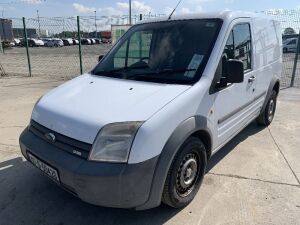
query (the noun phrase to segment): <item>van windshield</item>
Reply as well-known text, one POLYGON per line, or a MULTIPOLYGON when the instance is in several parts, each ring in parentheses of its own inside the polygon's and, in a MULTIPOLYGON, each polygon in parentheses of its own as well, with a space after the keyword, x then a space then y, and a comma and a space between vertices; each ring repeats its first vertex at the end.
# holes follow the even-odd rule
POLYGON ((101 61, 91 73, 95 75, 149 82, 177 84, 193 84, 199 80, 205 67, 219 32, 222 22, 220 19, 198 19, 196 20, 187 20, 158 22, 136 25, 129 29, 105 57, 101 61))

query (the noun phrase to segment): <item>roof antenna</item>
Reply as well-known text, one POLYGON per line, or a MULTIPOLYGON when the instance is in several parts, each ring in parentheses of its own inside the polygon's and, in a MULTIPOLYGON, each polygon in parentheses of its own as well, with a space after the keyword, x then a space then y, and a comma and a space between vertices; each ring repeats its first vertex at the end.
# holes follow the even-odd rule
POLYGON ((171 13, 168 18, 168 20, 170 20, 173 14, 181 2, 183 0, 179 0, 179 1, 176 6, 171 13))

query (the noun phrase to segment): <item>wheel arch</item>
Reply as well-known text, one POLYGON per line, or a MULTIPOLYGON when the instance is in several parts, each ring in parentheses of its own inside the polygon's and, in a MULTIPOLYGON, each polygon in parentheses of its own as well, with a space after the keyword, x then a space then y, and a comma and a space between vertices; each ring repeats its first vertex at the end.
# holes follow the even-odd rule
POLYGON ((203 143, 205 147, 207 155, 207 159, 209 159, 211 157, 212 151, 212 141, 210 133, 206 130, 201 130, 203 129, 196 131, 191 135, 191 136, 199 138, 203 143))
POLYGON ((152 208, 160 205, 163 189, 168 172, 172 162, 175 156, 186 139, 192 136, 200 138, 206 148, 208 157, 209 158, 211 154, 212 142, 212 136, 210 131, 207 125, 207 118, 203 116, 194 116, 187 119, 177 126, 167 141, 159 157, 154 174, 152 182, 151 190, 147 202, 141 206, 140 206, 135 209, 140 210, 152 208))
POLYGON ((280 82, 279 78, 275 77, 273 77, 269 85, 266 97, 263 105, 261 110, 261 114, 264 111, 267 104, 268 100, 270 97, 273 90, 275 90, 278 96, 280 89, 280 82))
POLYGON ((278 79, 274 85, 272 90, 275 90, 278 96, 280 88, 280 83, 278 79))

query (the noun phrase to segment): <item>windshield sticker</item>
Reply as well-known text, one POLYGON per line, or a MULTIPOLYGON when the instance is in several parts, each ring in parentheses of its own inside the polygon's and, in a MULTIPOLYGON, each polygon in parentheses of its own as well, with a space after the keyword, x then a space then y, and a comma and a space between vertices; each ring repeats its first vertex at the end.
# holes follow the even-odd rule
POLYGON ((194 55, 190 62, 186 72, 185 72, 184 76, 186 77, 193 78, 196 72, 202 61, 204 56, 202 55, 194 54, 194 55))

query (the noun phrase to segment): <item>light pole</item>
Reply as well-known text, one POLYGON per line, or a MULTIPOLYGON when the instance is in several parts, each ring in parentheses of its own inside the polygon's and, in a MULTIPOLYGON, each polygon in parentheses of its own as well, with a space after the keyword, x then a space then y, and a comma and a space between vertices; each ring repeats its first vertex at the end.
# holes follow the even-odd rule
POLYGON ((40 29, 40 23, 39 10, 37 10, 37 14, 38 24, 38 37, 40 37, 41 30, 40 29))
POLYGON ((96 39, 98 35, 97 34, 97 24, 96 17, 97 19, 96 14, 96 10, 94 11, 95 15, 95 37, 96 39))
POLYGON ((132 23, 131 18, 131 10, 132 12, 131 4, 131 0, 129 0, 129 25, 133 24, 132 23))

